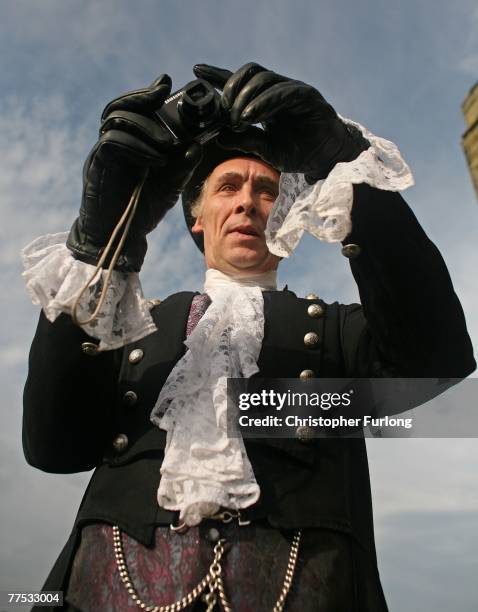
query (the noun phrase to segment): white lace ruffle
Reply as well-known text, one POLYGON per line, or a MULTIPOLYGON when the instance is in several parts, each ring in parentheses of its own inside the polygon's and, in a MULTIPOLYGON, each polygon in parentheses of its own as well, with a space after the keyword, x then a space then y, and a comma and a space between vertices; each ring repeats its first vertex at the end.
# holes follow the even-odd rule
POLYGON ((161 507, 180 511, 180 520, 189 525, 196 525, 204 518, 218 511, 221 506, 236 510, 250 506, 259 498, 260 490, 253 473, 239 430, 231 434, 232 418, 228 421, 227 408, 227 377, 249 377, 258 371, 257 361, 262 345, 264 330, 264 318, 261 285, 251 286, 250 280, 231 279, 214 269, 206 272, 205 290, 213 301, 186 341, 189 350, 176 365, 162 389, 150 419, 167 433, 166 451, 161 470, 162 477, 158 491, 158 502, 161 507))
POLYGON ((281 173, 279 195, 270 214, 265 232, 267 244, 270 251, 279 257, 288 257, 296 247, 305 231, 326 242, 340 242, 351 232, 351 212, 353 201, 353 184, 366 183, 373 187, 385 190, 396 191, 404 190, 415 183, 409 167, 403 159, 397 146, 392 142, 376 136, 359 124, 344 118, 340 118, 346 123, 356 127, 372 145, 352 161, 337 164, 326 178, 312 185, 307 183, 303 174, 297 173, 281 173))
MULTIPOLYGON (((22 257, 25 270, 22 275, 25 279, 27 290, 34 304, 40 304, 48 320, 52 322, 62 313, 71 314, 72 307, 79 292, 93 274, 94 266, 76 260, 65 245, 68 233, 50 234, 37 238, 22 250, 22 257)), ((103 306, 95 320, 83 327, 86 333, 100 341, 99 350, 111 350, 137 340, 157 330, 150 314, 147 300, 144 298, 138 274, 113 271, 103 306)), ((103 270, 101 278, 87 290, 78 305, 77 314, 80 321, 88 318, 94 311, 107 273, 103 270)))

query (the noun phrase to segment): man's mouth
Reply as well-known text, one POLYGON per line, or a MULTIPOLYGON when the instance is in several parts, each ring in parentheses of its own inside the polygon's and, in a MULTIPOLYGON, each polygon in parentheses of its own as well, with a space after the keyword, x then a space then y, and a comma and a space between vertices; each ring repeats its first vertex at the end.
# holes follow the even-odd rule
POLYGON ((245 235, 255 237, 259 237, 260 233, 252 226, 243 224, 232 228, 228 233, 238 233, 242 235, 245 235))

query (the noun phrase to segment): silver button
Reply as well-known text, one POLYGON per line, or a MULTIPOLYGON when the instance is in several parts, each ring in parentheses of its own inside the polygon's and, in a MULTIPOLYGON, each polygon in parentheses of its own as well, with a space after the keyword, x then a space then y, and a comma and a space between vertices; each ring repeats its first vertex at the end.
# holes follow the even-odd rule
POLYGON ((304 344, 309 348, 314 348, 318 345, 319 341, 319 337, 317 333, 313 332, 309 332, 305 334, 304 339, 304 344))
POLYGON ((310 443, 314 438, 314 429, 308 426, 299 426, 296 430, 296 437, 302 442, 306 443, 310 443))
POLYGON ((97 344, 90 342, 83 342, 81 345, 82 352, 87 355, 90 356, 95 356, 100 352, 97 344))
POLYGON ((124 434, 119 434, 114 439, 112 444, 115 451, 119 453, 123 452, 128 446, 128 439, 126 435, 124 434))
POLYGON ((136 393, 133 391, 129 390, 124 394, 123 399, 124 403, 130 406, 132 406, 136 403, 138 398, 136 393))
POLYGON ((308 315, 313 318, 317 318, 321 317, 324 313, 324 310, 322 306, 314 303, 308 306, 307 311, 308 315))
POLYGON ((307 295, 305 299, 310 300, 317 300, 319 299, 317 295, 313 293, 311 293, 307 295))
POLYGON ((219 541, 220 537, 220 533, 218 529, 214 528, 210 528, 207 532, 206 535, 206 539, 211 543, 216 543, 219 541))
POLYGON ((143 358, 144 354, 143 350, 141 349, 135 349, 130 352, 128 359, 131 364, 135 364, 139 362, 143 358))
POLYGON ((299 375, 300 380, 304 381, 307 380, 314 378, 315 378, 315 373, 313 370, 309 369, 304 369, 306 370, 301 371, 299 375))
POLYGON ((350 259, 353 259, 357 257, 361 252, 361 248, 360 246, 356 244, 351 243, 344 246, 343 246, 341 251, 344 256, 350 259))

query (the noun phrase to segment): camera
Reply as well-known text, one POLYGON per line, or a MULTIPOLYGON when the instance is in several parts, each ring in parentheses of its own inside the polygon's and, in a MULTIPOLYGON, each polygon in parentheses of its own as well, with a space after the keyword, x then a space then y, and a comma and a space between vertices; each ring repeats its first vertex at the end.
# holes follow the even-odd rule
POLYGON ((202 145, 214 138, 227 123, 228 115, 221 106, 220 95, 210 83, 203 79, 197 79, 188 83, 181 89, 171 94, 165 101, 162 107, 154 113, 164 127, 172 134, 174 144, 185 144, 196 142, 202 145))

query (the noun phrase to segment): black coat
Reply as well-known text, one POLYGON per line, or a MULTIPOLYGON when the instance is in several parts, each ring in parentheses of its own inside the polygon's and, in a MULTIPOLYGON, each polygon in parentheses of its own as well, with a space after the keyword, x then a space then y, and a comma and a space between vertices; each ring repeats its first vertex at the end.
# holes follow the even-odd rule
MULTIPOLYGON (((151 310, 158 329, 151 335, 120 350, 90 356, 82 351, 82 343, 93 341, 64 314, 52 325, 42 314, 30 354, 30 369, 25 389, 23 443, 28 463, 48 472, 67 473, 96 468, 86 491, 70 539, 44 587, 51 590, 64 588, 82 524, 99 521, 115 524, 145 545, 152 545, 155 525, 170 524, 173 514, 157 507, 156 496, 166 434, 150 423, 150 413, 162 385, 184 351, 185 326, 193 293, 185 292, 172 295, 151 310), (127 434, 128 448, 119 454, 111 444, 119 433, 127 434), (136 364, 129 363, 128 356, 134 348, 141 348, 145 356, 136 364), (133 390, 139 399, 132 405, 125 393, 133 390)), ((399 194, 360 185, 354 187, 353 230, 346 243, 360 246, 346 249, 363 305, 326 304, 318 299, 325 312, 321 318, 311 318, 306 311, 311 302, 287 291, 264 292, 265 329, 263 345, 258 362, 261 377, 296 378, 303 369, 310 369, 319 377, 465 377, 476 368, 462 310, 441 255, 423 231, 412 212, 399 194), (304 345, 304 335, 311 330, 319 335, 319 344, 311 349, 304 345)), ((351 535, 362 552, 375 564, 371 496, 364 439, 316 439, 305 443, 298 439, 268 439, 246 440, 246 448, 261 490, 261 499, 250 515, 267 518, 273 526, 288 528, 307 527, 334 529, 351 535)))

